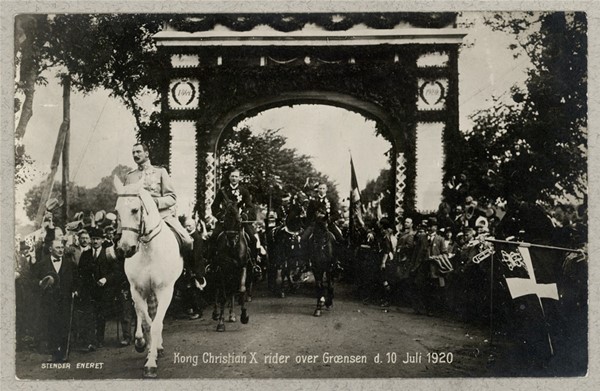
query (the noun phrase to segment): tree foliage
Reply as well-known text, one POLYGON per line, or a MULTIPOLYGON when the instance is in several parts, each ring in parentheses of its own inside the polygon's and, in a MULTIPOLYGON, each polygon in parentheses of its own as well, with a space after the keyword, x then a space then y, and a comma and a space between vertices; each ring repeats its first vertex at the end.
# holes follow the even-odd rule
POLYGON ((286 193, 293 194, 301 190, 306 191, 305 184, 309 179, 311 191, 315 183, 324 181, 328 186, 331 197, 338 203, 339 197, 335 184, 326 176, 316 170, 313 166, 310 157, 306 155, 300 155, 294 148, 285 148, 286 138, 278 134, 278 130, 268 130, 260 134, 255 134, 247 126, 231 131, 225 138, 220 147, 220 169, 223 177, 234 167, 240 170, 242 181, 248 188, 257 203, 268 204, 270 192, 273 205, 277 205, 286 193))
MULTIPOLYGON (((72 89, 88 94, 98 88, 104 88, 114 97, 120 100, 133 114, 139 131, 149 127, 156 127, 157 118, 145 109, 149 95, 156 101, 164 73, 161 67, 161 61, 152 36, 159 31, 166 16, 145 14, 82 14, 34 15, 23 14, 15 17, 15 61, 20 71, 15 75, 16 91, 23 93, 25 98, 22 104, 18 100, 14 111, 20 111, 20 117, 15 134, 18 140, 24 136, 28 122, 33 114, 33 103, 36 84, 45 84, 44 72, 50 69, 58 72, 56 76, 61 79, 66 76, 70 77, 72 89)), ((15 150, 18 163, 17 176, 26 168, 28 160, 24 148, 15 150)))
POLYGON ((393 213, 394 199, 394 195, 393 191, 395 178, 391 169, 382 169, 376 179, 368 181, 365 187, 361 192, 362 200, 364 204, 375 203, 380 202, 382 212, 390 214, 393 213))
POLYGON ((513 104, 495 100, 490 108, 479 112, 473 116, 474 128, 465 135, 463 159, 463 168, 471 181, 472 195, 492 199, 499 197, 530 202, 552 203, 557 198, 568 196, 583 196, 587 191, 587 22, 584 13, 535 13, 497 14, 487 21, 494 29, 514 33, 522 49, 530 56, 533 67, 529 70, 525 91, 513 86, 513 104))
POLYGON ((15 184, 19 185, 27 181, 30 177, 36 170, 33 164, 33 159, 25 152, 25 148, 23 144, 18 140, 15 144, 15 184))
MULTIPOLYGON (((82 211, 87 214, 89 212, 96 212, 100 210, 108 211, 112 211, 116 205, 117 195, 114 189, 113 182, 113 176, 117 175, 123 182, 126 175, 132 168, 123 165, 119 165, 114 168, 109 176, 103 177, 98 185, 92 188, 88 188, 69 183, 68 190, 71 215, 67 217, 71 219, 75 213, 82 211)), ((25 210, 28 217, 33 220, 36 215, 43 191, 43 183, 32 188, 26 193, 24 203, 25 210)), ((50 198, 61 199, 61 182, 55 182, 50 198)), ((54 219, 59 226, 64 225, 61 214, 55 214, 54 219)))

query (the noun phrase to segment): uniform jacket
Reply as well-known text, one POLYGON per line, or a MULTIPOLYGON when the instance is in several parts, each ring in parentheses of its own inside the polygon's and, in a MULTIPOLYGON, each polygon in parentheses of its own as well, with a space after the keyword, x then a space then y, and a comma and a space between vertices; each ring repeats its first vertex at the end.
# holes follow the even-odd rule
POLYGON ((175 215, 174 207, 176 203, 176 196, 171 179, 166 169, 152 165, 147 163, 127 173, 125 180, 125 186, 143 181, 143 187, 151 194, 157 205, 160 213, 162 217, 171 216, 175 215))
POLYGON ((221 187, 217 194, 211 206, 212 215, 218 219, 221 219, 227 202, 230 201, 235 201, 238 203, 238 207, 244 210, 248 209, 252 207, 250 192, 244 187, 240 185, 234 191, 229 184, 221 187))
POLYGON ((324 207, 327 212, 328 221, 333 222, 337 221, 340 217, 337 205, 332 200, 327 197, 320 199, 319 196, 311 199, 307 208, 307 218, 309 222, 313 222, 315 219, 317 210, 321 207, 324 207))

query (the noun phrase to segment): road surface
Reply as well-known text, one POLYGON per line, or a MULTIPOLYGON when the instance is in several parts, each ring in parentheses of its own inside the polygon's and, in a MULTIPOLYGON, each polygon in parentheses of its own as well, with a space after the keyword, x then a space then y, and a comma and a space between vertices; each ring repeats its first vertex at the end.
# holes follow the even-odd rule
MULTIPOLYGON (((316 318, 312 315, 315 302, 311 295, 312 285, 304 285, 296 294, 283 298, 272 297, 261 282, 249 306, 250 324, 226 323, 226 332, 216 332, 216 322, 210 319, 210 309, 206 309, 203 318, 196 320, 167 317, 163 333, 165 354, 160 360, 158 374, 161 379, 192 378, 346 378, 469 377, 493 376, 496 370, 498 345, 490 348, 488 330, 440 317, 417 315, 409 308, 392 306, 385 310, 375 305, 367 305, 353 298, 351 286, 338 284, 333 309, 316 318)), ((17 377, 24 379, 132 379, 141 378, 145 354, 136 353, 132 346, 118 347, 115 321, 109 321, 106 333, 106 346, 94 352, 73 351, 68 362, 58 369, 44 363, 48 356, 28 351, 17 352, 17 377)), ((239 320, 239 306, 235 312, 239 320)))

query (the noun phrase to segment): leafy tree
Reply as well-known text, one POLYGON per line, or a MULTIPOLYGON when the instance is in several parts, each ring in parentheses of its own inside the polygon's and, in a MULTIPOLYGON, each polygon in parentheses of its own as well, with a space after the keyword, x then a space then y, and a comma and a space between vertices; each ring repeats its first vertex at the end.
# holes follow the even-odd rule
POLYGON ((393 211, 394 195, 389 189, 393 189, 394 177, 391 169, 382 169, 376 179, 368 181, 365 187, 361 192, 362 199, 365 204, 376 201, 380 202, 382 213, 393 211), (380 200, 381 195, 384 197, 380 200))
MULTIPOLYGON (((585 13, 522 13, 496 14, 486 22, 495 29, 514 33, 521 48, 531 59, 533 66, 529 71, 525 91, 513 86, 512 92, 514 102, 510 104, 496 100, 490 108, 474 114, 474 128, 465 135, 463 168, 468 177, 478 179, 471 182, 471 191, 473 196, 494 198, 499 197, 530 202, 552 203, 557 197, 580 196, 587 192, 587 23, 585 13)), ((518 46, 514 45, 515 56, 519 55, 518 46)))
POLYGON ((27 180, 30 175, 37 171, 33 165, 33 160, 25 151, 25 147, 21 142, 17 141, 15 144, 15 184, 19 185, 23 183, 27 180))
MULTIPOLYGON (((123 182, 126 175, 132 168, 123 165, 119 165, 114 168, 109 176, 103 177, 98 185, 92 188, 69 184, 68 189, 70 204, 70 208, 72 215, 67 218, 71 219, 75 213, 82 211, 85 213, 90 212, 96 212, 100 210, 111 211, 116 204, 117 196, 114 190, 113 183, 113 176, 117 175, 123 182)), ((43 191, 43 184, 32 188, 25 194, 24 205, 27 216, 33 220, 36 215, 43 191)), ((61 182, 55 182, 52 193, 50 197, 60 199, 61 191, 61 182)), ((55 216, 55 222, 60 226, 65 224, 58 212, 55 216)))
MULTIPOLYGON (((59 79, 66 75, 70 76, 72 88, 82 92, 88 93, 100 87, 107 89, 113 97, 117 97, 132 111, 138 127, 142 128, 150 116, 144 109, 143 99, 150 93, 157 94, 162 81, 161 60, 152 37, 156 33, 161 30, 166 16, 147 14, 60 14, 58 15, 18 15, 15 24, 15 57, 20 67, 20 76, 16 81, 18 91, 26 92, 26 101, 23 105, 23 112, 28 101, 32 102, 35 84, 45 83, 45 79, 41 76, 46 69, 57 69, 59 79)), ((28 116, 22 113, 16 137, 23 137, 28 116)))
MULTIPOLYGON (((16 91, 25 94, 23 103, 16 99, 15 112, 21 111, 15 134, 18 141, 24 136, 29 120, 33 114, 33 103, 36 85, 47 83, 42 74, 49 69, 56 70, 60 79, 66 76, 70 77, 72 89, 87 93, 101 87, 109 91, 111 96, 120 99, 133 114, 140 134, 147 128, 156 128, 159 119, 143 108, 148 96, 154 94, 157 98, 162 76, 161 61, 152 36, 161 29, 166 16, 145 14, 83 14, 33 15, 23 14, 15 17, 15 59, 19 72, 15 75, 16 91)), ((27 174, 20 174, 29 164, 24 148, 16 148, 17 164, 17 179, 27 174)))
POLYGON ((285 148, 286 138, 278 134, 278 130, 268 130, 261 134, 254 134, 247 126, 239 129, 231 131, 226 137, 220 148, 221 170, 223 176, 234 167, 240 170, 244 183, 254 197, 256 202, 266 204, 269 200, 269 193, 271 193, 273 205, 277 205, 286 193, 293 194, 301 190, 307 191, 304 186, 309 178, 311 188, 317 182, 326 182, 332 197, 336 202, 340 200, 335 184, 325 175, 316 171, 307 155, 300 155, 295 149, 285 148))

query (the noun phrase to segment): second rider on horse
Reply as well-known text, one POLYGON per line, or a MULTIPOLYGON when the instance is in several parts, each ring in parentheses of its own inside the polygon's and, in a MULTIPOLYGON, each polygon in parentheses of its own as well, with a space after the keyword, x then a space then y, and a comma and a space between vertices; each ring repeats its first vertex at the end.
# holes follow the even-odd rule
POLYGON ((236 203, 242 215, 243 225, 244 230, 248 237, 251 248, 256 248, 262 253, 266 252, 262 247, 261 243, 252 223, 248 221, 247 211, 253 209, 251 196, 248 190, 240 184, 240 172, 237 168, 230 171, 228 178, 230 182, 219 189, 211 206, 211 210, 212 214, 217 220, 209 242, 210 244, 210 254, 209 258, 213 258, 214 254, 214 244, 219 235, 223 230, 222 222, 227 206, 232 202, 236 203))

